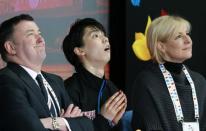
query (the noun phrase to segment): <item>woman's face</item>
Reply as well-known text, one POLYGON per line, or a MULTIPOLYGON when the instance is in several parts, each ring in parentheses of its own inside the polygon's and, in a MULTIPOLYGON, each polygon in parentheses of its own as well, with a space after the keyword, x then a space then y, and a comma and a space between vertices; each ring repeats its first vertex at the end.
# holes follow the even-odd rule
POLYGON ((187 26, 184 24, 179 28, 172 38, 163 43, 160 44, 162 44, 161 47, 162 47, 161 49, 163 53, 163 59, 166 61, 178 63, 181 63, 186 60, 192 57, 192 41, 189 35, 189 32, 187 26))

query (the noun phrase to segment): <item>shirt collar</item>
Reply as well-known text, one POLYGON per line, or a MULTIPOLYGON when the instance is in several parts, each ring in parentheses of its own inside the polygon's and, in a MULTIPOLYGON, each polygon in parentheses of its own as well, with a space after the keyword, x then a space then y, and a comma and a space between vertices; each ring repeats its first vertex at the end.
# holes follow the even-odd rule
POLYGON ((41 72, 38 73, 29 68, 22 65, 19 65, 24 69, 25 69, 26 72, 35 80, 36 80, 36 76, 39 74, 41 74, 41 72))

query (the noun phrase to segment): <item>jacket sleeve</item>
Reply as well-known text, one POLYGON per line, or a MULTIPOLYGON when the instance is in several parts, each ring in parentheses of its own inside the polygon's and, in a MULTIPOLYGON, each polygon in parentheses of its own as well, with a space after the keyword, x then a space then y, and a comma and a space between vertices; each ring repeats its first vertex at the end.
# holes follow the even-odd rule
POLYGON ((205 77, 204 77, 200 74, 196 72, 192 72, 194 71, 190 72, 192 78, 194 82, 195 86, 198 99, 199 108, 200 118, 199 120, 200 128, 201 131, 205 131, 206 129, 206 82, 205 77))
POLYGON ((146 79, 143 75, 139 75, 135 81, 133 86, 132 89, 132 94, 131 96, 133 112, 132 122, 132 126, 133 130, 142 129, 140 130, 148 131, 152 131, 150 130, 157 131, 161 131, 164 129, 162 129, 158 114, 155 108, 155 106, 151 96, 148 90, 147 91, 147 86, 152 86, 154 85, 150 85, 146 79))
POLYGON ((92 120, 89 119, 85 117, 78 117, 74 118, 65 118, 68 122, 72 131, 94 131, 94 129, 93 125, 92 120))
MULTIPOLYGON (((72 131, 93 131, 94 129, 92 122, 93 121, 85 117, 76 117, 74 118, 64 118, 68 121, 68 125, 69 124, 72 131)), ((59 77, 59 82, 61 90, 61 102, 63 107, 61 108, 64 108, 66 110, 69 105, 69 104, 73 103, 73 101, 70 97, 65 89, 63 80, 59 77)))
POLYGON ((81 93, 80 95, 81 92, 79 88, 80 85, 79 84, 76 78, 70 78, 72 79, 68 79, 64 81, 64 83, 66 91, 73 102, 74 104, 80 106, 81 103, 80 100, 81 93))
POLYGON ((112 128, 109 124, 108 120, 101 115, 99 113, 93 121, 95 130, 98 131, 96 130, 101 131, 110 131, 112 128))
POLYGON ((17 80, 7 76, 8 75, 1 75, 0 78, 0 102, 1 106, 0 110, 1 114, 0 123, 0 129, 3 131, 48 131, 42 125, 38 116, 29 103, 29 98, 25 92, 25 91, 22 85, 17 80))

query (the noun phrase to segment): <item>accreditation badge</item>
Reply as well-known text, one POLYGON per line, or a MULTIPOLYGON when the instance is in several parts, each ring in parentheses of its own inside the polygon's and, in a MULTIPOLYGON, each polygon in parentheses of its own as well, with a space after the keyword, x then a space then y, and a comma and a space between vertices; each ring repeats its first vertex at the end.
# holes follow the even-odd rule
POLYGON ((199 128, 199 123, 197 122, 184 122, 182 123, 183 131, 200 131, 199 128))

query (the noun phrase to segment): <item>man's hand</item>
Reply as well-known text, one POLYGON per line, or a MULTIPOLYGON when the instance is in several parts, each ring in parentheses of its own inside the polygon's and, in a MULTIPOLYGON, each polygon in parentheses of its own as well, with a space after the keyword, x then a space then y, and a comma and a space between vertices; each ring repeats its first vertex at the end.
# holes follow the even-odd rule
POLYGON ((103 116, 107 119, 111 121, 118 122, 119 120, 122 116, 126 108, 126 104, 127 102, 125 94, 121 91, 119 91, 117 92, 109 98, 101 108, 101 115, 103 116))
POLYGON ((73 117, 71 118, 75 117, 78 117, 83 116, 83 112, 82 114, 81 109, 80 110, 78 106, 74 106, 73 104, 70 104, 67 109, 65 113, 63 109, 60 116, 63 117, 73 117))
POLYGON ((115 123, 113 124, 117 124, 122 117, 125 112, 125 111, 127 107, 127 99, 125 94, 124 93, 125 100, 120 106, 121 110, 118 112, 112 121, 113 122, 115 123), (122 108, 121 109, 121 107, 122 107, 122 108))

